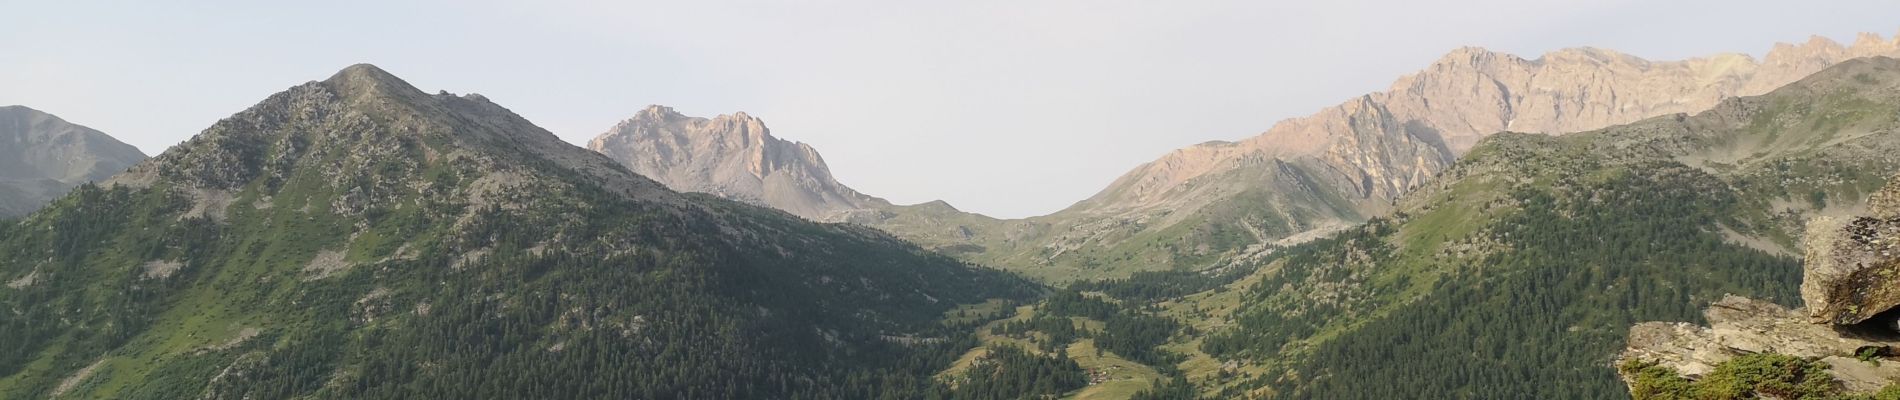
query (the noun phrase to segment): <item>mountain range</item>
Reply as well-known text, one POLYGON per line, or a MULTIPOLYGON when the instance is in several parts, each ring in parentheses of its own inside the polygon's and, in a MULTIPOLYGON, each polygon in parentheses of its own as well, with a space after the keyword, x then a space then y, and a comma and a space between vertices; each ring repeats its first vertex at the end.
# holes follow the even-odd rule
MULTIPOLYGON (((1899 152, 1900 62, 1890 58, 1896 43, 1865 34, 1853 47, 1818 39, 1799 45, 1777 45, 1761 62, 1739 54, 1657 63, 1598 49, 1570 49, 1531 60, 1469 48, 1461 49, 1385 91, 1277 125, 1254 139, 1191 146, 1137 169, 1100 194, 1050 216, 1004 221, 957 210, 939 202, 908 206, 875 205, 843 215, 842 220, 873 226, 952 254, 1050 282, 1080 282, 1075 289, 1110 297, 1123 307, 1192 326, 1155 347, 1184 357, 1156 367, 1177 369, 1207 396, 1320 398, 1471 397, 1616 398, 1626 395, 1609 362, 1623 346, 1629 324, 1649 320, 1700 321, 1702 308, 1730 293, 1789 304, 1800 279, 1794 258, 1809 218, 1864 211, 1864 198, 1900 169, 1899 152), (1405 363, 1368 363, 1367 359, 1412 360, 1405 363), (1370 391, 1367 379, 1391 384, 1370 391)), ((1107 327, 1066 342, 1062 330, 1034 330, 1047 336, 986 335, 986 340, 1081 350, 1104 343, 1117 322, 1071 315, 1107 327)), ((1011 320, 1030 323, 1067 308, 1048 300, 1011 320)))
POLYGON ((1006 273, 967 265, 863 227, 815 224, 784 213, 703 195, 676 193, 598 154, 567 143, 480 95, 427 94, 375 66, 359 65, 276 94, 102 184, 85 186, 0 231, 0 330, 0 398, 822 398, 917 397, 938 392, 926 377, 960 351, 959 329, 943 322, 946 311, 991 299, 1027 299, 1039 289, 1006 273))
POLYGON ((101 181, 128 168, 147 157, 137 149, 96 130, 68 122, 55 116, 23 106, 0 106, 0 218, 18 217, 36 209, 81 183, 101 181))
MULTIPOLYGON (((999 220, 936 202, 902 206, 852 189, 836 179, 814 147, 775 137, 762 120, 741 112, 701 119, 651 105, 577 148, 480 94, 426 93, 380 68, 362 63, 273 95, 150 159, 105 135, 23 107, 0 108, 0 134, 16 133, 0 172, 33 185, 0 227, 0 398, 900 398, 904 399, 1503 398, 1745 397, 1796 392, 1766 386, 1711 392, 1762 358, 1741 341, 1773 332, 1734 332, 1737 321, 1785 327, 1805 312, 1804 333, 1895 335, 1889 237, 1900 219, 1900 59, 1900 42, 1864 34, 1849 46, 1822 39, 1774 46, 1761 60, 1740 53, 1661 62, 1594 48, 1565 49, 1532 59, 1463 47, 1383 90, 1274 125, 1256 137, 1184 147, 1130 171, 1100 193, 1048 216, 999 220)), ((1769 374, 1824 361, 1856 391, 1890 390, 1895 350, 1838 343, 1798 348, 1808 364, 1773 358, 1769 374)))
POLYGON ((1097 194, 1053 214, 1017 220, 996 219, 958 210, 941 201, 899 207, 839 185, 810 146, 791 146, 770 136, 762 124, 742 114, 698 122, 651 109, 603 134, 590 146, 649 176, 659 176, 677 189, 721 194, 783 209, 817 220, 850 222, 876 227, 940 251, 1054 282, 1125 276, 1136 271, 1209 268, 1234 257, 1260 253, 1318 237, 1390 211, 1396 198, 1433 179, 1484 137, 1497 132, 1562 133, 1596 129, 1662 115, 1705 110, 1728 98, 1761 94, 1848 59, 1870 56, 1900 56, 1900 42, 1864 33, 1848 46, 1818 36, 1802 44, 1776 44, 1761 60, 1744 54, 1723 54, 1677 61, 1651 61, 1605 49, 1573 47, 1531 59, 1470 47, 1454 50, 1423 70, 1396 80, 1388 90, 1358 97, 1308 116, 1281 121, 1257 136, 1238 141, 1215 141, 1177 150, 1130 171, 1097 194), (765 160, 799 160, 776 165, 765 160), (639 144, 608 146, 613 141, 639 144))

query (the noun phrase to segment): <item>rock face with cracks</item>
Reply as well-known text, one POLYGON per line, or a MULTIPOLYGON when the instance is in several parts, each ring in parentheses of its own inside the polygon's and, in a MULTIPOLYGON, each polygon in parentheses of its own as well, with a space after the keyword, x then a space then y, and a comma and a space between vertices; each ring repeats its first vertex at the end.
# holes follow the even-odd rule
MULTIPOLYGON (((1876 322, 1893 328, 1895 320, 1889 311, 1900 305, 1900 242, 1900 218, 1857 217, 1850 220, 1823 217, 1812 224, 1808 234, 1802 296, 1808 307, 1811 322, 1843 325, 1876 322), (1882 321, 1871 321, 1886 314, 1882 321)), ((1890 184, 1886 192, 1900 190, 1900 185, 1890 184)))

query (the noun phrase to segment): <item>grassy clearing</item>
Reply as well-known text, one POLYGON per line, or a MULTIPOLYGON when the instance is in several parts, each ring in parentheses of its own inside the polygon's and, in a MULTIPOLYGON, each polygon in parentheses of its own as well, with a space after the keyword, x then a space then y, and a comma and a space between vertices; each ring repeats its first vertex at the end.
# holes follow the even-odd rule
POLYGON ((1112 353, 1100 350, 1093 339, 1081 339, 1067 347, 1067 352, 1074 361, 1092 376, 1099 375, 1105 376, 1103 381, 1091 385, 1066 397, 1072 399, 1126 399, 1141 391, 1150 388, 1153 382, 1163 377, 1151 367, 1121 358, 1112 353))
POLYGON ((1031 352, 1037 352, 1034 343, 1024 340, 990 334, 993 327, 1009 322, 1027 321, 1036 315, 1034 307, 1025 305, 1016 308, 1012 317, 991 322, 978 328, 977 333, 981 345, 964 353, 950 366, 934 375, 936 379, 946 381, 950 378, 963 373, 973 364, 976 359, 988 354, 988 346, 995 344, 1010 344, 1031 352))
POLYGON ((952 325, 965 324, 994 319, 1004 313, 1013 311, 1006 308, 1010 302, 1003 299, 990 299, 982 303, 960 305, 953 309, 945 312, 943 319, 944 325, 952 325))
MULTIPOLYGON (((1063 349, 1085 371, 1104 374, 1106 380, 1069 394, 1064 398, 1077 399, 1125 399, 1147 388, 1163 376, 1152 367, 1128 360, 1110 352, 1100 350, 1092 339, 1080 339, 1063 349)), ((1034 306, 1026 305, 1014 308, 1010 317, 993 321, 976 329, 980 345, 965 352, 953 364, 933 375, 936 379, 946 381, 968 370, 974 361, 987 355, 990 347, 1008 345, 1041 355, 1035 342, 1048 339, 1039 333, 1032 334, 1033 339, 1027 340, 991 334, 991 329, 1004 323, 1029 321, 1037 317, 1038 312, 1034 306)), ((966 317, 979 312, 1004 311, 1000 308, 1008 302, 993 300, 988 302, 960 307, 966 317)), ((1070 317, 1080 331, 1100 332, 1104 322, 1080 317, 1070 317)), ((951 311, 946 318, 956 317, 956 311, 951 311)))
MULTIPOLYGON (((1180 320, 1186 325, 1200 332, 1212 332, 1229 326, 1229 318, 1242 309, 1248 289, 1259 283, 1266 277, 1277 272, 1285 261, 1281 260, 1264 266, 1254 273, 1223 286, 1224 290, 1212 290, 1186 296, 1178 300, 1161 303, 1162 315, 1180 320)), ((1200 350, 1202 342, 1201 338, 1179 338, 1161 346, 1163 350, 1186 356, 1186 360, 1176 365, 1189 380, 1200 386, 1206 395, 1216 394, 1224 385, 1238 381, 1232 379, 1222 380, 1220 372, 1224 369, 1223 362, 1200 350)), ((1254 376, 1267 373, 1266 367, 1255 363, 1243 363, 1231 372, 1238 376, 1254 376)))

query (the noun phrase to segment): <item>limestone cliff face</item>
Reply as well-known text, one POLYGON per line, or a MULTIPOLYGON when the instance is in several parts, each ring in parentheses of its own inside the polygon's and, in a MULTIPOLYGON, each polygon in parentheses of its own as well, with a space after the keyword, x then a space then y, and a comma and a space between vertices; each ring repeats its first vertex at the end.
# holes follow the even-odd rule
POLYGON ((643 110, 592 140, 587 148, 606 155, 637 173, 662 182, 674 190, 706 193, 783 210, 812 220, 833 220, 845 212, 890 205, 883 200, 862 194, 836 181, 818 152, 810 146, 773 137, 763 121, 743 113, 706 118, 688 117, 667 107, 655 105, 643 110))
POLYGON ((1661 115, 1707 110, 1726 98, 1762 94, 1848 59, 1877 55, 1900 56, 1900 42, 1865 33, 1849 47, 1818 36, 1803 44, 1777 44, 1761 61, 1744 54, 1725 54, 1675 61, 1651 61, 1605 49, 1587 48, 1564 49, 1532 60, 1478 48, 1456 49, 1422 71, 1398 79, 1387 91, 1369 94, 1305 117, 1284 120, 1257 136, 1236 142, 1214 142, 1179 150, 1127 173, 1112 186, 1076 207, 1091 209, 1130 209, 1197 203, 1176 198, 1189 193, 1188 187, 1210 185, 1207 180, 1248 164, 1236 161, 1252 157, 1278 158, 1324 171, 1325 181, 1356 201, 1376 206, 1441 170, 1484 136, 1503 131, 1555 134, 1591 130, 1661 115))
POLYGON ((84 182, 103 180, 128 168, 146 157, 142 152, 103 133, 24 106, 0 106, 0 217, 23 215, 84 182))

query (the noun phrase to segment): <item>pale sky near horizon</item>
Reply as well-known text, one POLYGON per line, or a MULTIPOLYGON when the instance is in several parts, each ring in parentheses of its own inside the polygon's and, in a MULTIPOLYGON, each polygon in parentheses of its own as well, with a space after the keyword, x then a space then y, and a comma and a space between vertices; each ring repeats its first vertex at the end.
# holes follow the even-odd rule
POLYGON ((0 18, 0 105, 27 105, 106 132, 154 155, 274 93, 360 62, 374 63, 429 92, 480 93, 578 145, 649 104, 667 104, 688 115, 707 116, 743 111, 763 119, 780 138, 813 144, 845 185, 902 204, 942 199, 962 209, 1005 218, 1047 214, 1092 195, 1123 173, 1174 149, 1200 142, 1248 138, 1281 119, 1305 115, 1357 95, 1380 90, 1458 46, 1479 46, 1526 56, 1577 46, 1604 47, 1659 61, 1733 51, 1760 56, 1775 42, 1800 42, 1815 34, 1850 44, 1857 31, 1891 36, 1900 29, 1900 2, 1867 0, 1779 1, 1736 0, 1458 1, 889 1, 351 1, 277 3, 250 1, 8 1, 0 18))

